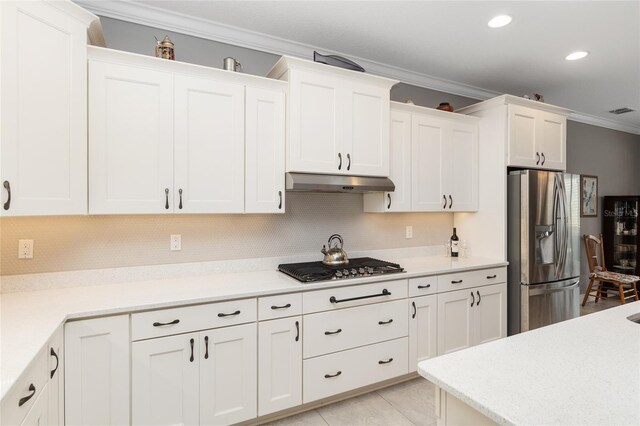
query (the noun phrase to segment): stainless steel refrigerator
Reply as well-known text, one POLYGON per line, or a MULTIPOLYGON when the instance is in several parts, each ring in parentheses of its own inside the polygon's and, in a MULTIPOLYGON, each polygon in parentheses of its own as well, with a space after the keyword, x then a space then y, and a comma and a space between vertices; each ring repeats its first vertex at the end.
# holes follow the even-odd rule
POLYGON ((579 316, 580 247, 579 184, 579 175, 533 170, 512 171, 508 176, 508 207, 507 211, 508 231, 508 334, 512 335, 579 316))

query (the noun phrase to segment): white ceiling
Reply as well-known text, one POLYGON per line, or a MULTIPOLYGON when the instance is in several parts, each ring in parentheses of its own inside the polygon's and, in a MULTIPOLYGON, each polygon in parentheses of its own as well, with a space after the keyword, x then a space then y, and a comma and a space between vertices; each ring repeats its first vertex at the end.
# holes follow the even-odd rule
MULTIPOLYGON (((400 68, 395 76, 414 75, 414 83, 424 76, 427 87, 430 76, 463 84, 458 94, 471 95, 476 87, 487 91, 517 95, 543 93, 546 102, 569 108, 587 115, 614 122, 612 126, 640 133, 640 1, 397 1, 185 1, 135 0, 136 6, 143 6, 156 14, 165 10, 182 19, 193 17, 199 23, 211 21, 254 32, 249 39, 258 40, 261 33, 266 35, 256 48, 271 44, 273 53, 288 40, 353 58, 400 68), (498 14, 510 14, 514 22, 500 30, 487 28, 488 19, 498 14), (591 55, 579 61, 567 61, 563 58, 574 50, 588 50, 591 55), (606 111, 627 106, 637 111, 616 116, 606 111)), ((386 67, 385 74, 394 74, 394 69, 386 67)))

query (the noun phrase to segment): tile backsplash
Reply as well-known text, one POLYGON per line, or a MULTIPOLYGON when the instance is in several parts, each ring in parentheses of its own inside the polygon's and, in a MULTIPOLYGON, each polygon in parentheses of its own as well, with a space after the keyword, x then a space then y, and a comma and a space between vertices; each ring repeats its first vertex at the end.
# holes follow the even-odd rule
POLYGON ((444 244, 450 235, 453 224, 453 213, 402 213, 384 214, 364 213, 362 209, 362 194, 331 194, 287 193, 286 213, 278 215, 166 215, 86 216, 4 218, 0 220, 1 247, 0 256, 0 275, 7 275, 148 265, 294 255, 316 253, 321 261, 320 249, 332 233, 339 233, 344 237, 346 251, 353 251, 437 245, 444 244), (20 239, 34 239, 34 259, 17 259, 17 246, 20 239), (182 238, 182 251, 169 251, 170 234, 180 234, 182 238), (413 227, 413 239, 405 239, 405 228, 408 224, 413 227))

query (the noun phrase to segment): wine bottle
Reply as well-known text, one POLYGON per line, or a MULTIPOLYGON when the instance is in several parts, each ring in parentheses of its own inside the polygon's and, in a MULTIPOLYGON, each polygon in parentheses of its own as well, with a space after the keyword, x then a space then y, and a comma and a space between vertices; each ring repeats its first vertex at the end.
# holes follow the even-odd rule
POLYGON ((459 243, 459 239, 456 233, 456 229, 454 226, 453 230, 453 234, 451 237, 451 257, 458 257, 459 251, 459 246, 458 248, 459 243))

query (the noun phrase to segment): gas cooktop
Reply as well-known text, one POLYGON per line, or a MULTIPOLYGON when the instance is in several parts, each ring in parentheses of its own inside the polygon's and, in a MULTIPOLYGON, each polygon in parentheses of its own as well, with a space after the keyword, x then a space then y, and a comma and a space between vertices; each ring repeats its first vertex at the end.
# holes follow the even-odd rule
POLYGON ((384 274, 404 272, 404 269, 397 264, 367 257, 350 259, 348 265, 336 266, 328 266, 319 261, 313 262, 282 264, 278 265, 278 270, 304 283, 362 277, 375 276, 384 274))

